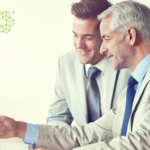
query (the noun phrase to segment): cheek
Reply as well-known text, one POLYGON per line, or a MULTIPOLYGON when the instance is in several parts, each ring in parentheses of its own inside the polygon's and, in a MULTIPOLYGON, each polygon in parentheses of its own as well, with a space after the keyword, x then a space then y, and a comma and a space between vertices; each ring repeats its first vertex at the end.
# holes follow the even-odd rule
POLYGON ((113 43, 109 43, 111 44, 108 44, 108 48, 112 54, 116 54, 118 47, 119 46, 113 43))

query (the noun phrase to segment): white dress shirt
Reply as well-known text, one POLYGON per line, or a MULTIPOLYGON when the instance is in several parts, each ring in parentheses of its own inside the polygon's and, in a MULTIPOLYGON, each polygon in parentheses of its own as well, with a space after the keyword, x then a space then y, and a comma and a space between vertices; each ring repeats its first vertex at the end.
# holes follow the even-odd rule
MULTIPOLYGON (((88 69, 91 67, 95 67, 99 69, 100 71, 101 69, 101 71, 97 77, 96 80, 98 85, 100 96, 100 106, 101 114, 102 116, 106 114, 107 113, 106 108, 106 60, 107 58, 106 57, 101 60, 101 61, 94 65, 88 64, 85 65, 86 75, 88 78, 88 69)), ((87 93, 88 91, 89 81, 87 81, 87 93)))

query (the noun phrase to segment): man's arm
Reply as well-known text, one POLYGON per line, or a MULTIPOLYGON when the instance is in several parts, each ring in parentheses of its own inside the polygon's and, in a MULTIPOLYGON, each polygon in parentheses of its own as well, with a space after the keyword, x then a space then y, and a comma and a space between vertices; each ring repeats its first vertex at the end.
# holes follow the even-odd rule
MULTIPOLYGON (((108 113, 108 114, 102 117, 93 123, 87 124, 88 125, 74 126, 60 126, 42 125, 38 125, 38 136, 36 148, 49 148, 52 150, 59 149, 66 150, 66 149, 70 150, 77 147, 84 146, 90 144, 99 142, 105 140, 111 139, 112 137, 112 127, 115 116, 115 115, 112 110, 108 113)), ((0 124, 1 122, 0 129, 0 138, 4 138, 17 137, 24 139, 25 137, 26 132, 27 128, 27 124, 24 122, 20 122, 4 116, 0 116, 0 124)))
MULTIPOLYGON (((115 115, 114 117, 112 111, 111 111, 107 114, 93 123, 86 125, 82 126, 78 126, 71 128, 65 128, 57 126, 56 128, 52 128, 48 130, 45 130, 45 132, 54 132, 50 130, 52 130, 56 129, 54 134, 52 135, 55 137, 49 137, 44 145, 52 140, 52 142, 54 142, 54 145, 51 142, 52 149, 55 149, 54 147, 56 144, 58 147, 55 148, 65 149, 70 149, 68 148, 69 146, 71 150, 74 147, 78 147, 77 150, 129 150, 138 150, 136 149, 142 150, 146 150, 150 149, 150 118, 150 102, 145 109, 147 110, 147 111, 140 122, 139 126, 135 130, 134 132, 129 132, 127 136, 119 136, 115 138, 112 138, 112 134, 110 130, 114 121, 115 115), (56 138, 59 137, 59 144, 54 139, 56 138), (61 137, 63 133, 64 135, 65 136, 61 137)), ((41 134, 41 138, 38 138, 37 145, 37 147, 39 143, 43 141, 42 136, 46 136, 46 133, 42 132, 45 134, 41 134)), ((39 125, 39 130, 40 132, 44 130, 39 125)))
POLYGON ((60 67, 61 69, 61 59, 59 59, 58 63, 56 79, 54 93, 54 95, 52 103, 49 108, 47 120, 47 124, 52 125, 70 125, 72 123, 73 119, 72 114, 71 116, 70 110, 67 103, 65 95, 65 90, 64 92, 63 84, 61 76, 62 75, 61 71, 60 67))
MULTIPOLYGON (((150 148, 150 103, 145 105, 148 107, 144 109, 148 110, 147 111, 140 122, 139 126, 137 128, 134 132, 129 132, 127 136, 119 136, 115 138, 108 140, 93 144, 77 148, 73 149, 74 150, 149 150, 150 148)), ((143 97, 146 99, 147 99, 147 97, 143 97)), ((147 89, 149 89, 148 87, 147 89)))
POLYGON ((126 136, 121 136, 116 138, 110 139, 112 140, 103 141, 98 143, 85 146, 78 148, 72 149, 75 150, 115 150, 113 149, 118 150, 149 150, 150 148, 150 132, 149 134, 150 129, 150 125, 149 121, 150 115, 150 111, 143 119, 141 122, 141 124, 137 130, 137 131, 133 133, 129 133, 129 135, 125 137, 126 136))

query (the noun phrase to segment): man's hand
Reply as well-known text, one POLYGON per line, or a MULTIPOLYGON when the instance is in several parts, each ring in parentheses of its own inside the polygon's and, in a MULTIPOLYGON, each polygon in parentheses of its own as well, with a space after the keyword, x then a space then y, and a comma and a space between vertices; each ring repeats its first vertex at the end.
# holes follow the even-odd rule
POLYGON ((14 119, 4 116, 0 115, 0 138, 2 139, 14 137, 18 137, 24 139, 25 137, 26 132, 27 128, 27 124, 25 122, 15 121, 14 119))

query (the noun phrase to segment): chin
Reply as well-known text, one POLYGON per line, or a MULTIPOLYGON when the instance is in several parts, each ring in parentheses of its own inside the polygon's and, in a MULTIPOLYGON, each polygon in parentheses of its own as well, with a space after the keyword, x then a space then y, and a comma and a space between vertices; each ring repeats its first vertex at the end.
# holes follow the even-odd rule
POLYGON ((113 69, 117 71, 118 70, 120 70, 114 66, 112 66, 113 69))
POLYGON ((112 64, 113 69, 117 71, 118 70, 119 70, 126 68, 122 66, 124 65, 118 64, 114 65, 112 64))
POLYGON ((89 64, 89 61, 85 59, 80 59, 79 57, 79 61, 80 63, 86 65, 84 64, 89 64))
POLYGON ((88 63, 85 61, 79 60, 80 63, 84 65, 88 63))

